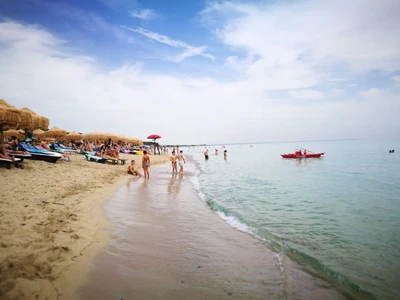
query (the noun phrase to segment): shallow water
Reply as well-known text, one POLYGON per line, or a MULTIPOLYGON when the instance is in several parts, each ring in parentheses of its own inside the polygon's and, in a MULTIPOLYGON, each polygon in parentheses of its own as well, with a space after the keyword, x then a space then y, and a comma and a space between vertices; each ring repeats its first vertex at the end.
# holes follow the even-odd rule
POLYGON ((112 236, 109 244, 96 258, 87 283, 80 291, 81 299, 278 299, 345 299, 330 284, 310 275, 284 255, 269 250, 262 241, 248 234, 234 229, 210 209, 209 205, 198 197, 193 187, 197 181, 195 164, 189 162, 185 166, 185 174, 172 175, 169 164, 151 169, 151 179, 133 178, 128 181, 105 206, 106 215, 116 226, 111 230, 112 236))
POLYGON ((339 288, 344 288, 353 298, 366 299, 400 299, 400 184, 400 141, 333 141, 331 142, 295 143, 276 143, 249 145, 227 145, 228 157, 225 161, 223 157, 223 149, 218 145, 219 155, 214 155, 214 146, 210 148, 210 159, 205 161, 202 154, 204 147, 183 150, 194 159, 197 171, 192 181, 202 199, 206 201, 226 222, 267 242, 268 246, 278 252, 286 254, 315 274, 324 278, 333 283, 339 288), (296 147, 303 147, 318 152, 326 152, 325 156, 319 159, 282 159, 279 154, 294 152, 296 147), (396 153, 388 153, 389 149, 397 149, 396 153))

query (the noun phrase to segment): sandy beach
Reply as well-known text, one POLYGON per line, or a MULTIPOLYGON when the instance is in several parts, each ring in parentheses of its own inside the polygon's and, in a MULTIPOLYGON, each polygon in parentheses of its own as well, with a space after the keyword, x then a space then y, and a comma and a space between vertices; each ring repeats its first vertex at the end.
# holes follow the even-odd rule
MULTIPOLYGON (((9 170, 0 167, 0 275, 0 299, 76 299, 75 290, 82 284, 90 267, 94 256, 109 241, 109 233, 105 230, 113 225, 105 218, 102 206, 106 200, 112 197, 114 191, 132 176, 126 174, 127 165, 111 165, 85 161, 83 155, 71 155, 71 162, 58 162, 54 164, 40 161, 24 160, 24 170, 13 168, 9 170)), ((164 163, 170 159, 166 156, 151 156, 152 166, 164 163)), ((139 163, 142 156, 121 155, 129 160, 134 159, 139 163)))

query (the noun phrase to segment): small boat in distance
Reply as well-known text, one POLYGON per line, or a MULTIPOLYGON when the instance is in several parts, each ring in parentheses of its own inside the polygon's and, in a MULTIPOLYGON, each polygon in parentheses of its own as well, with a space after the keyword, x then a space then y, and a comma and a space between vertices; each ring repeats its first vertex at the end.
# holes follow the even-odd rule
POLYGON ((295 153, 289 154, 281 154, 282 158, 319 158, 325 154, 325 152, 319 153, 307 153, 305 150, 305 153, 303 153, 300 151, 296 151, 295 153))

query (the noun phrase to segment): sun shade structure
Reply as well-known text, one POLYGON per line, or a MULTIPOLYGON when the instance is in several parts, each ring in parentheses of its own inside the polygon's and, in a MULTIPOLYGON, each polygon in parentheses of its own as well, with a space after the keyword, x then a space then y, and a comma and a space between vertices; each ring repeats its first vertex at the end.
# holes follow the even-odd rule
MULTIPOLYGON (((153 135, 150 135, 146 138, 148 139, 152 139, 154 144, 154 154, 156 154, 156 145, 158 148, 156 141, 156 139, 158 139, 162 137, 156 134, 151 134, 153 135)), ((159 153, 160 155, 160 150, 159 153)))
POLYGON ((44 137, 47 137, 59 139, 66 136, 66 131, 55 126, 54 127, 44 133, 44 137))
POLYGON ((0 99, 0 141, 4 141, 4 137, 3 132, 6 129, 14 129, 25 128, 31 124, 32 120, 32 116, 28 113, 24 112, 9 104, 4 100, 0 99))
POLYGON ((64 137, 68 140, 80 140, 82 137, 82 135, 75 131, 73 131, 69 133, 64 137))
POLYGON ((36 137, 37 139, 41 139, 44 135, 45 131, 44 131, 40 129, 37 129, 33 131, 33 133, 36 137))
POLYGON ((9 139, 13 136, 14 136, 21 140, 22 139, 24 138, 24 135, 20 133, 20 131, 14 129, 10 129, 4 132, 4 136, 5 136, 9 139))
POLYGON ((30 125, 24 128, 26 128, 31 130, 42 129, 47 129, 49 125, 49 119, 45 117, 39 115, 34 112, 28 108, 24 108, 20 110, 31 115, 32 121, 30 125))

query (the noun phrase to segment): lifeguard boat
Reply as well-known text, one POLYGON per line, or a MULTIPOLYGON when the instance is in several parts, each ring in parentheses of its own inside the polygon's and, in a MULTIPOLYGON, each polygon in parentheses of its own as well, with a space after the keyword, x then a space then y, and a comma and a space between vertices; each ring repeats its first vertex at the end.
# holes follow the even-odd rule
POLYGON ((305 154, 300 151, 297 151, 293 154, 281 154, 282 158, 319 158, 325 154, 325 152, 319 153, 307 153, 305 154))

